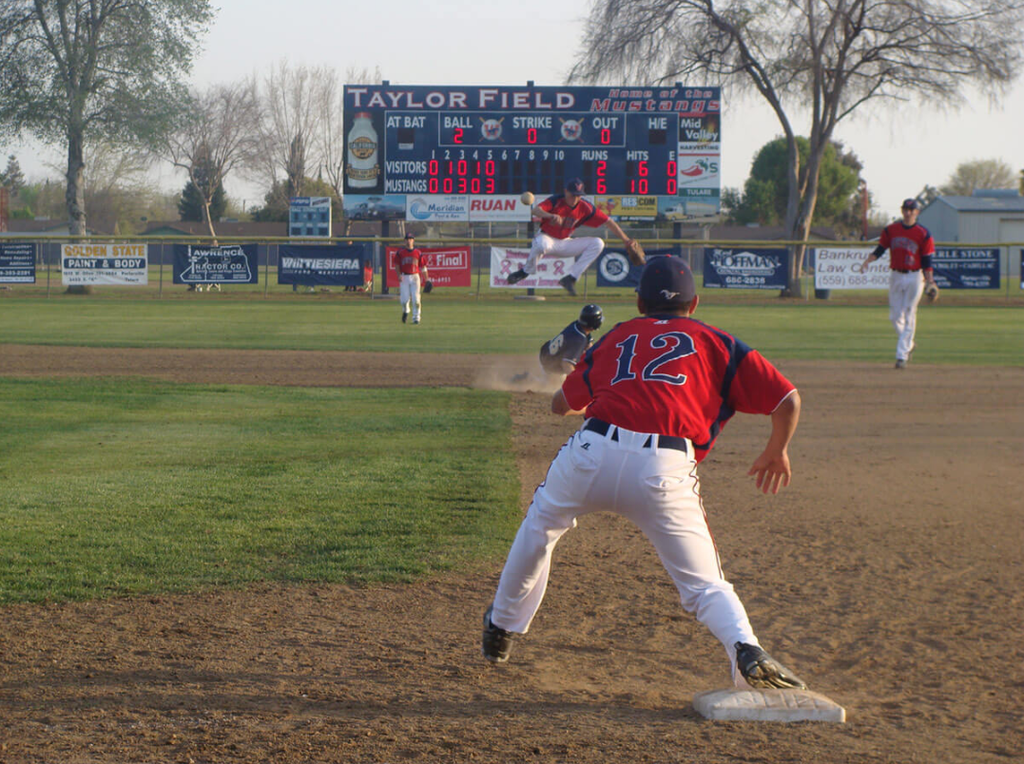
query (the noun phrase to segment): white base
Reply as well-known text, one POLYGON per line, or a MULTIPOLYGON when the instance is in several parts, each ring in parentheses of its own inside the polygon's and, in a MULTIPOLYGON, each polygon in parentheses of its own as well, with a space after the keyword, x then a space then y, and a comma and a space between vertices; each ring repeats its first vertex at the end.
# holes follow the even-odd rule
POLYGON ((770 689, 766 690, 731 688, 697 693, 693 699, 694 708, 707 719, 722 721, 760 721, 793 722, 800 721, 845 722, 845 709, 824 695, 807 690, 784 689, 770 689))

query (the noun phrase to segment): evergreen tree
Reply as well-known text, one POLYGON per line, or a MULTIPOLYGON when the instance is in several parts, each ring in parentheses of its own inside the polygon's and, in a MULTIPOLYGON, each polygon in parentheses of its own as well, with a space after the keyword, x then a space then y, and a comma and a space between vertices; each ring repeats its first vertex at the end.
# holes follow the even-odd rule
POLYGON ((25 185, 25 178, 16 156, 12 154, 9 156, 6 168, 3 172, 0 172, 0 184, 6 187, 11 191, 13 195, 17 195, 25 185))
MULTIPOLYGON (((178 203, 178 211, 181 221, 205 222, 205 217, 203 209, 203 196, 190 179, 186 184, 180 196, 178 203)), ((211 197, 210 212, 211 221, 218 222, 224 214, 227 207, 227 198, 222 184, 219 184, 211 197)))

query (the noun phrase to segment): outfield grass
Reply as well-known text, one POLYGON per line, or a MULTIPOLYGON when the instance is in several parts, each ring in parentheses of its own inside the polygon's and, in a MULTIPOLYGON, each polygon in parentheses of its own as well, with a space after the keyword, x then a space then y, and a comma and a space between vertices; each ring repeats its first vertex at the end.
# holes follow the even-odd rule
MULTIPOLYGON (((425 299, 424 322, 418 326, 400 324, 400 308, 395 300, 282 301, 201 299, 177 300, 63 298, 56 300, 5 298, 0 301, 0 343, 134 347, 174 347, 470 353, 479 354, 530 354, 576 316, 583 300, 568 297, 535 302, 507 298, 473 299, 432 295, 425 299)), ((894 354, 895 336, 883 305, 835 305, 815 301, 772 304, 728 304, 715 294, 705 296, 696 317, 728 331, 773 358, 888 361, 894 354)), ((920 307, 916 362, 1024 366, 1024 322, 1019 308, 946 305, 920 307)), ((621 295, 602 299, 607 327, 636 315, 633 301, 621 295)))
POLYGON ((403 581, 506 550, 518 522, 518 478, 509 443, 510 421, 505 393, 445 389, 383 391, 183 385, 134 380, 0 381, 0 443, 0 603, 88 598, 238 585, 254 581, 403 581))

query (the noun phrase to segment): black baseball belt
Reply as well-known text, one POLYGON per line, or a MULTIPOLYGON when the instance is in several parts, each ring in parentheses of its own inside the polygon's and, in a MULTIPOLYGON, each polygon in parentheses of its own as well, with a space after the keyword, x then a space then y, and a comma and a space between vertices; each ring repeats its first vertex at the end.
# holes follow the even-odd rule
MULTIPOLYGON (((642 447, 647 448, 653 447, 677 450, 686 453, 688 449, 688 440, 682 437, 663 435, 649 435, 642 447)), ((609 440, 618 442, 618 426, 609 423, 599 419, 591 418, 583 425, 582 430, 591 431, 603 436, 607 436, 610 429, 611 433, 609 440)))

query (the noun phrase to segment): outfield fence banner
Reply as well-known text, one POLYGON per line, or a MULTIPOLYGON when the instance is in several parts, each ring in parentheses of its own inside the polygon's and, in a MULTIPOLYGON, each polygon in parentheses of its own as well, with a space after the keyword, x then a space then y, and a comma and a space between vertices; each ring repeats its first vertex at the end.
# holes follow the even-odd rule
POLYGON ((67 286, 100 285, 131 286, 148 285, 148 244, 61 244, 62 285, 67 286))
POLYGON ((934 280, 941 289, 1000 289, 1000 250, 996 248, 943 248, 937 248, 933 261, 934 280))
POLYGON ((788 286, 789 250, 784 248, 759 248, 755 249, 706 247, 704 251, 704 263, 703 284, 705 288, 750 289, 784 289, 788 286))
POLYGON ((9 283, 34 284, 36 280, 36 244, 29 242, 0 242, 0 283, 9 283))
MULTIPOLYGON (((640 277, 643 269, 643 265, 632 265, 622 249, 606 249, 597 261, 597 284, 598 288, 615 287, 626 287, 634 289, 639 285, 640 277)), ((646 252, 648 258, 659 256, 676 254, 673 250, 669 249, 650 250, 649 248, 646 252)))
MULTIPOLYGON (((423 256, 423 263, 427 269, 429 277, 435 287, 468 287, 472 285, 471 257, 471 248, 467 246, 454 246, 452 247, 422 247, 418 248, 423 256)), ((395 256, 405 247, 386 247, 386 262, 387 284, 388 288, 398 288, 399 278, 395 266, 395 256)))
POLYGON ((523 267, 529 255, 529 249, 491 247, 490 286, 495 287, 550 289, 562 289, 558 281, 568 275, 576 258, 569 256, 544 256, 538 261, 536 273, 512 286, 508 285, 507 278, 509 274, 523 267))
POLYGON ((181 245, 176 243, 173 247, 173 284, 258 284, 258 273, 257 244, 215 246, 181 245))
POLYGON ((828 247, 814 249, 814 285, 816 289, 889 289, 889 257, 887 253, 868 267, 867 272, 861 272, 861 266, 865 259, 873 252, 874 248, 852 247, 828 247))
POLYGON ((367 266, 372 267, 373 245, 369 241, 351 244, 279 245, 278 284, 314 286, 325 285, 363 287, 367 282, 367 266))
MULTIPOLYGON (((1021 281, 1020 284, 1020 288, 1024 291, 1024 248, 1020 248, 1020 268, 1019 273, 1021 281)), ((1009 257, 1008 260, 1009 263, 1009 257)))

